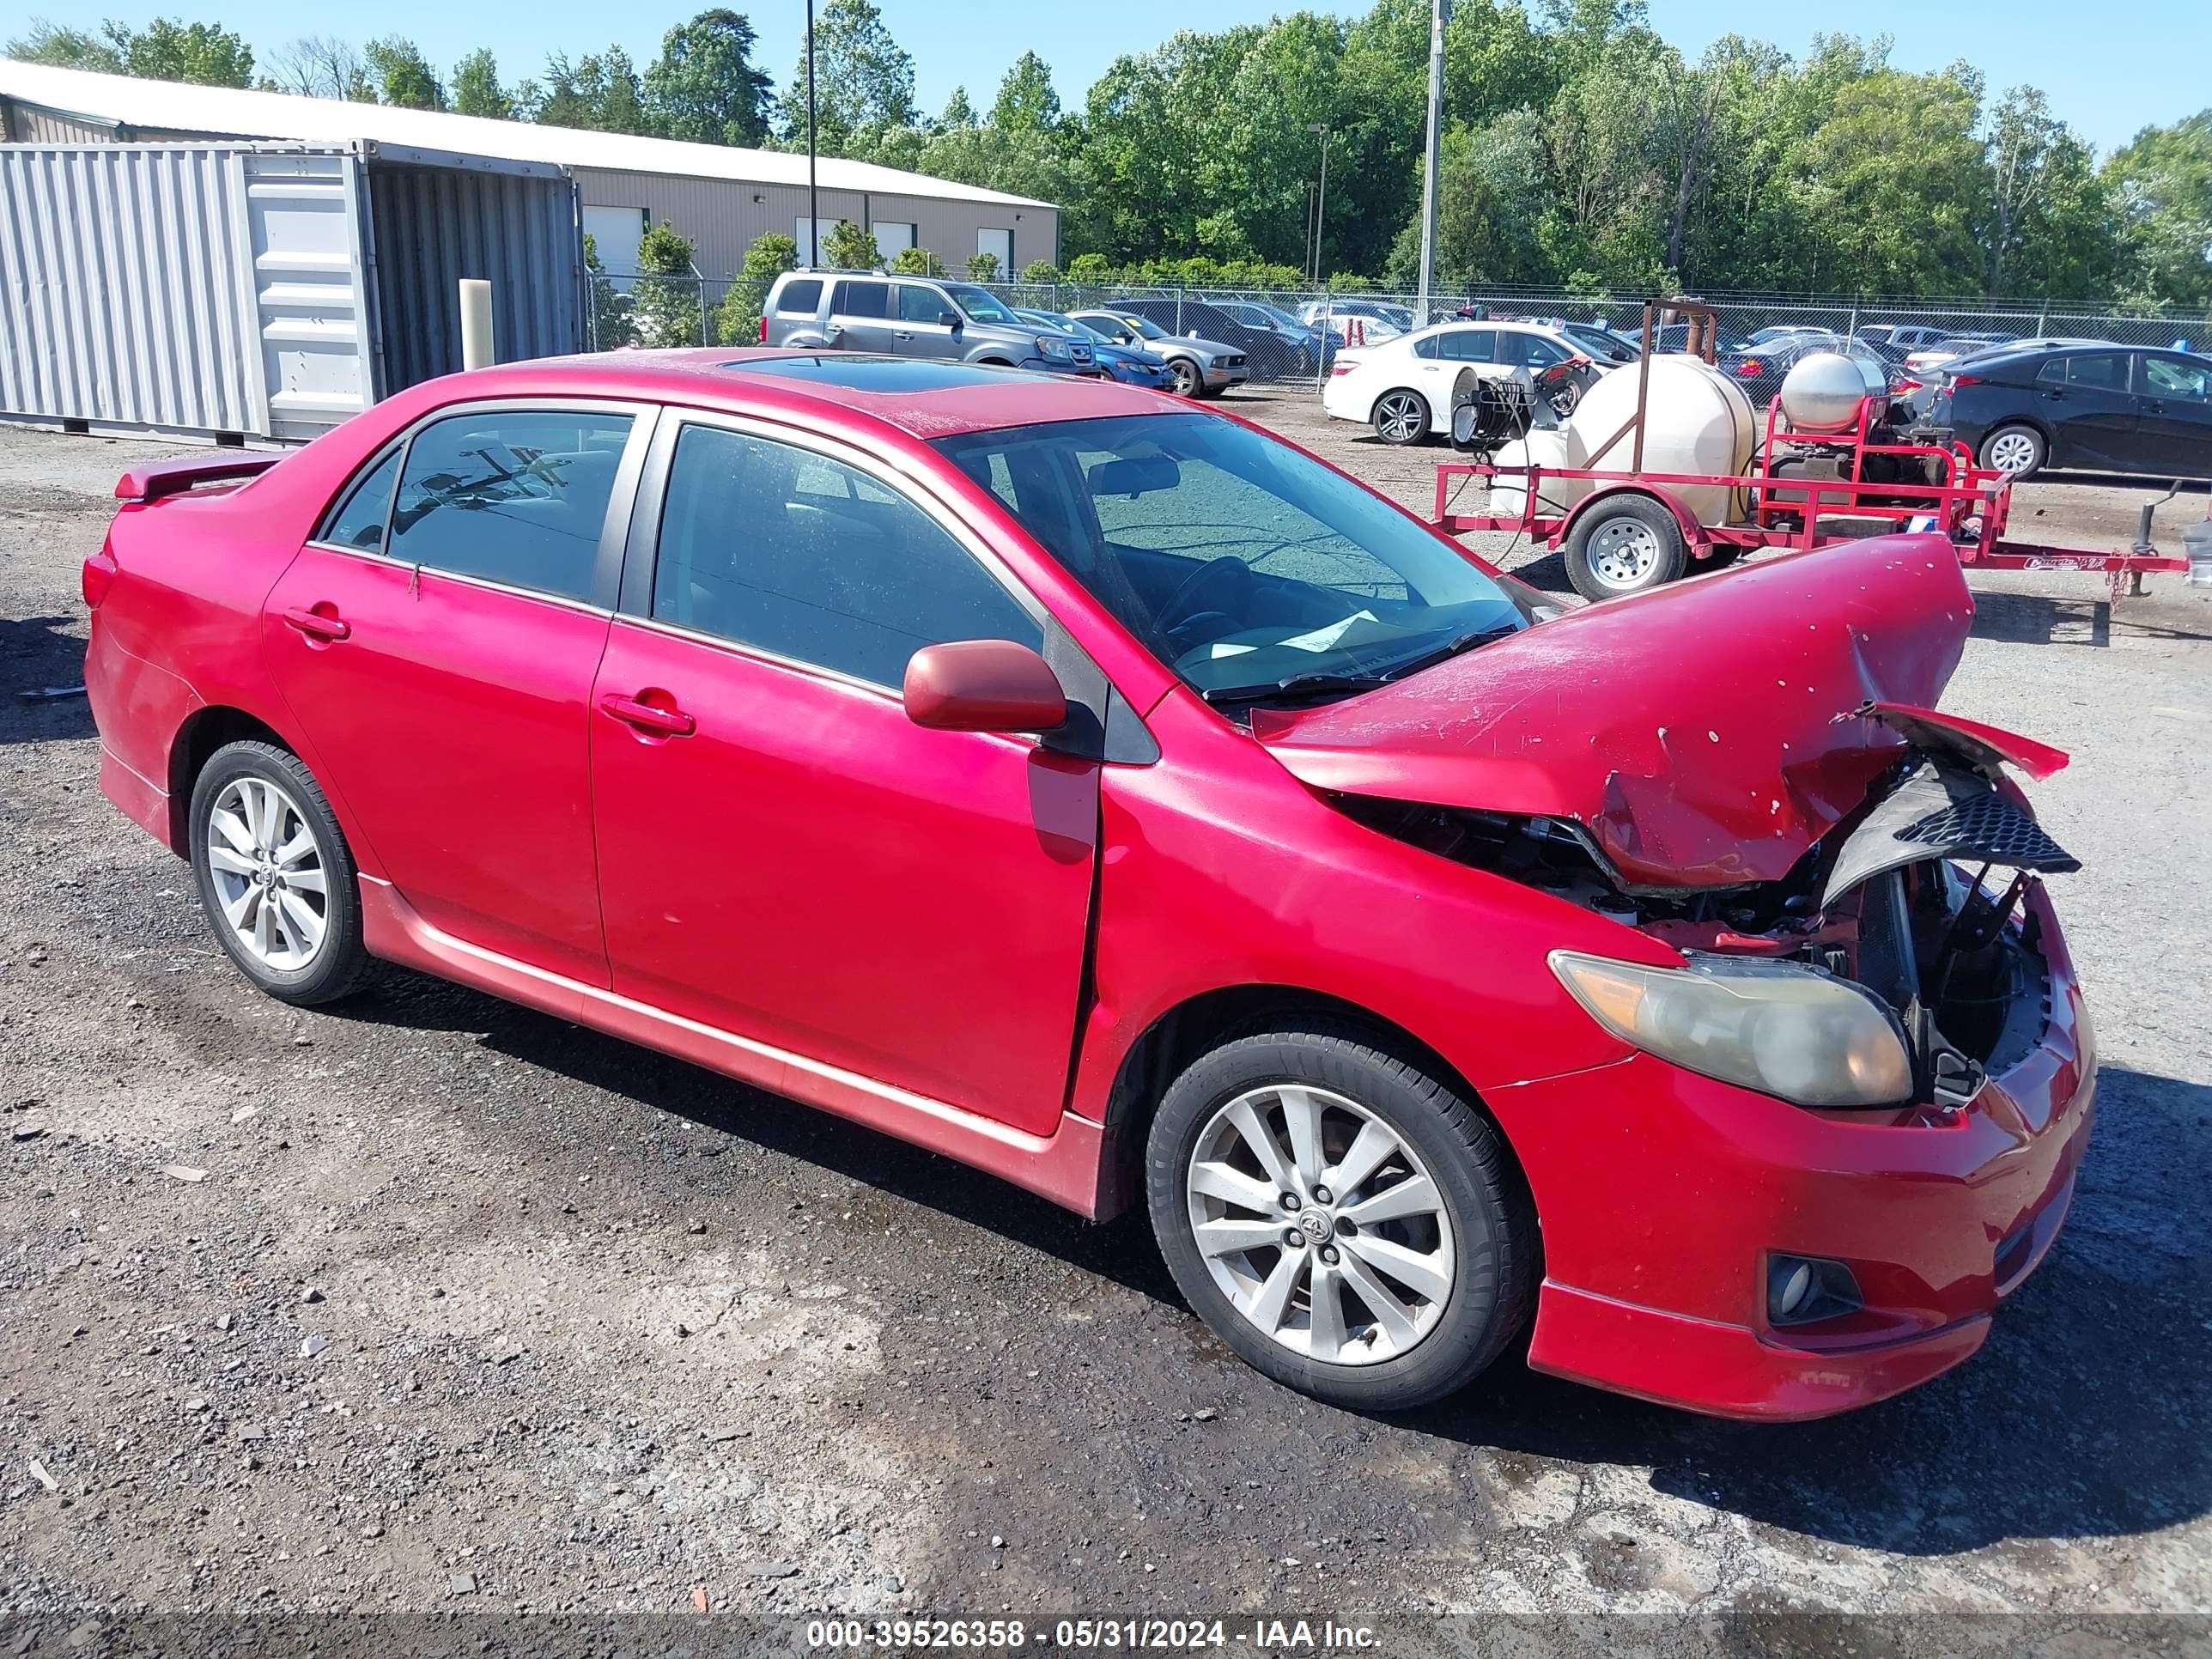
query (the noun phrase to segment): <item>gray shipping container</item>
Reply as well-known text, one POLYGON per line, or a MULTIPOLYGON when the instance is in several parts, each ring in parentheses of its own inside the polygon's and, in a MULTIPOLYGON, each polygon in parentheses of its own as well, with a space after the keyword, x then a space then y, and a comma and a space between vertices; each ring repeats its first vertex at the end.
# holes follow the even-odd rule
POLYGON ((0 144, 0 417, 85 430, 145 430, 224 441, 311 439, 393 392, 461 367, 457 284, 463 276, 491 280, 498 358, 511 361, 582 350, 584 291, 577 191, 565 167, 441 155, 362 143, 341 147, 258 143, 0 144))

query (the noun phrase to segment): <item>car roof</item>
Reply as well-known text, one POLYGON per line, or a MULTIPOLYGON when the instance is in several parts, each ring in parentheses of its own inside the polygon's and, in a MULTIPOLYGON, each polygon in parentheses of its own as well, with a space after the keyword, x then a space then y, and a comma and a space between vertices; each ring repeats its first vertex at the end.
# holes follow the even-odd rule
POLYGON ((458 397, 597 397, 640 399, 731 411, 781 415, 807 424, 889 428, 924 441, 965 433, 1059 421, 1164 412, 1189 407, 1118 382, 921 359, 843 352, 721 347, 605 353, 515 363, 428 383, 417 391, 442 390, 445 401, 458 397))

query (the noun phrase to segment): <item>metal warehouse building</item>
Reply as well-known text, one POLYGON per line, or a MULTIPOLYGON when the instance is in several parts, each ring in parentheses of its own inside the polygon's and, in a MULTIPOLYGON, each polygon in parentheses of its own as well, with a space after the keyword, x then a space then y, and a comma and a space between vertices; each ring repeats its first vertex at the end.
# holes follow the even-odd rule
MULTIPOLYGON (((492 279, 501 359, 580 349, 583 343, 580 231, 592 233, 608 270, 626 271, 646 227, 668 222, 695 243, 696 264, 709 279, 735 273, 753 240, 774 231, 810 247, 806 157, 327 100, 111 76, 0 61, 0 416, 248 437, 309 437, 381 396, 460 365, 455 283, 465 276, 492 279)), ((996 254, 1005 271, 1058 255, 1058 210, 1051 204, 868 164, 824 157, 817 163, 820 234, 842 218, 870 228, 887 257, 919 245, 957 269, 978 251, 996 254)))

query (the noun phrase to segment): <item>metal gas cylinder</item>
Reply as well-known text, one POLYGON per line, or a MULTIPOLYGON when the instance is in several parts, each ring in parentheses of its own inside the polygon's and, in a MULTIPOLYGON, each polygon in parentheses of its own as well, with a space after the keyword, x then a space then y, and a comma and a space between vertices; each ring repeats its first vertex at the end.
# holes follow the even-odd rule
POLYGON ((1852 425, 1862 399, 1871 397, 1886 401, 1887 376, 1873 362, 1832 351, 1815 351, 1804 356, 1789 372, 1780 387, 1779 400, 1792 425, 1803 431, 1839 431, 1852 425))

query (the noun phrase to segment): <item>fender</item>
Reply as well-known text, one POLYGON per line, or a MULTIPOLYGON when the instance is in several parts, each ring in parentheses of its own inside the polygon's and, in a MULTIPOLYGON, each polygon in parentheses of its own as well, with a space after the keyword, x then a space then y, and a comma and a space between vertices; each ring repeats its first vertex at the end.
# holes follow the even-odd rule
POLYGON ((1557 532, 1554 544, 1565 544, 1580 519, 1595 505, 1626 495, 1638 495, 1653 501, 1666 507, 1674 518, 1688 548, 1693 556, 1711 547, 1712 541, 1705 526, 1687 507, 1664 487, 1646 483, 1611 486, 1586 496, 1571 507, 1557 532))

